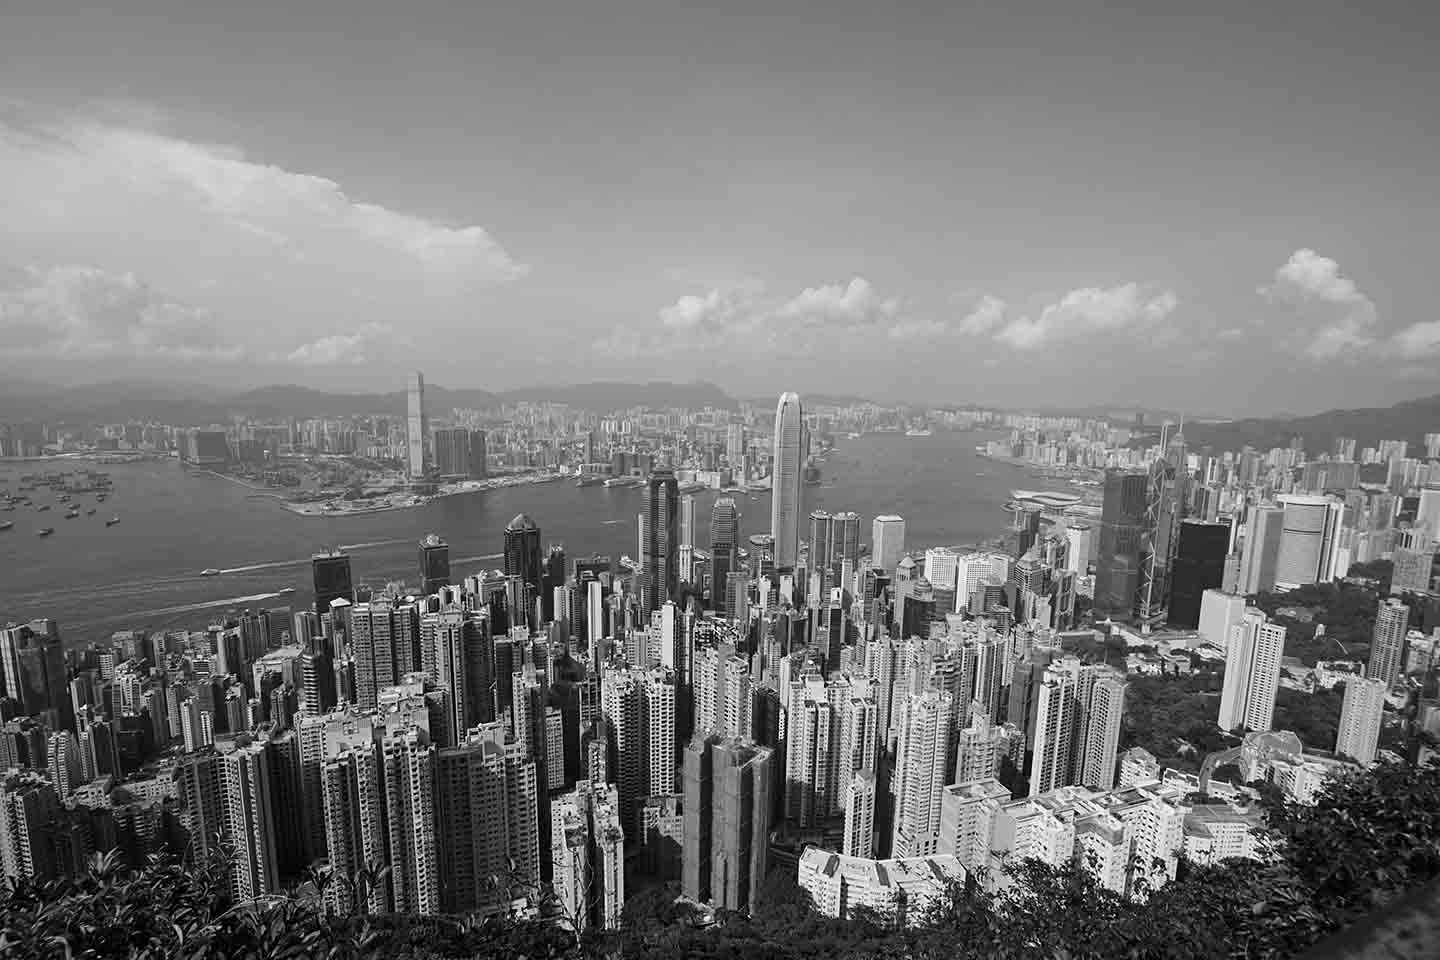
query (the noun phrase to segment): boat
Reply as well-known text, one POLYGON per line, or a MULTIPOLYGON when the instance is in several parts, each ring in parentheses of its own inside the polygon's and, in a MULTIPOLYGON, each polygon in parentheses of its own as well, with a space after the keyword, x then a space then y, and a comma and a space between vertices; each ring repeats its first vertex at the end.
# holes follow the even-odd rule
POLYGON ((643 482, 639 477, 616 477, 605 480, 603 485, 607 488, 617 487, 636 486, 643 482))
POLYGON ((861 439, 862 435, 861 433, 851 433, 847 434, 847 439, 854 440, 861 439))
POLYGON ((99 503, 103 503, 107 498, 107 494, 101 493, 96 496, 96 501, 99 503))
POLYGON ((278 590, 277 593, 278 596, 284 596, 295 593, 295 587, 285 587, 278 590))
POLYGON ((221 571, 216 568, 207 568, 201 571, 201 576, 211 577, 220 575, 221 571))
POLYGON ((115 525, 120 522, 120 518, 116 516, 106 521, 106 525, 107 527, 115 525))
POLYGON ((44 504, 37 508, 37 512, 45 512, 50 510, 51 506, 48 504, 44 504))
POLYGON ((80 512, 77 508, 73 508, 65 514, 65 519, 72 519, 76 518, 80 516, 80 512))
POLYGON ((53 527, 46 527, 38 530, 37 532, 37 536, 43 537, 51 535, 55 532, 53 527))
POLYGON ((933 435, 931 429, 913 428, 906 431, 904 435, 907 437, 929 437, 933 435))
POLYGON ((85 511, 86 515, 93 515, 97 512, 95 508, 90 508, 85 511))
POLYGON ((11 520, 4 520, 0 522, 0 531, 12 529, 15 523, 11 520))

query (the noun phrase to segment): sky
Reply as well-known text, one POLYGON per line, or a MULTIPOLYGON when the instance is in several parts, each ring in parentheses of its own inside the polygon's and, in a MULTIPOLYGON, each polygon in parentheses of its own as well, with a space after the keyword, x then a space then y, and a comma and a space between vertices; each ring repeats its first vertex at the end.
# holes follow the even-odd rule
POLYGON ((497 389, 599 380, 709 380, 741 396, 795 390, 933 403, 1146 405, 1226 416, 1380 404, 1440 392, 1440 315, 1435 308, 1440 219, 1440 14, 1419 3, 1270 2, 1148 3, 628 3, 263 2, 11 0, 0 15, 0 374, 76 382, 143 376, 198 380, 229 388, 287 381, 340 390, 398 389, 411 368, 446 386, 497 389))

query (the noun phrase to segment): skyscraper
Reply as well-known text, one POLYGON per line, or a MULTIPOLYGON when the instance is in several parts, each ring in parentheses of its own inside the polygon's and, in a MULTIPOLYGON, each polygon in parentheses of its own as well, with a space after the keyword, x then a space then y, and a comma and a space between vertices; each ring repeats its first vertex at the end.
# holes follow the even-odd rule
POLYGON ((504 534, 504 569, 506 576, 518 578, 523 594, 522 610, 509 610, 510 625, 529 624, 535 599, 541 595, 544 575, 540 528, 529 515, 522 513, 517 515, 507 524, 504 534))
POLYGON ((1222 585, 1225 561, 1228 554, 1231 529, 1229 522, 1207 523, 1196 520, 1185 520, 1180 525, 1178 544, 1171 577, 1171 593, 1168 622, 1172 626, 1192 630, 1199 625, 1202 599, 1205 590, 1217 588, 1222 585))
POLYGON ((932 855, 938 852, 941 804, 949 756, 949 739, 955 711, 952 694, 932 690, 908 696, 900 707, 895 752, 895 769, 892 785, 895 806, 891 855, 897 858, 932 855))
POLYGON ((809 514, 809 536, 808 561, 811 574, 820 573, 820 585, 822 590, 828 586, 827 576, 832 564, 832 518, 830 512, 818 508, 809 514))
POLYGON ((696 546, 696 504, 695 497, 691 494, 684 494, 679 499, 679 510, 678 541, 680 546, 696 546))
POLYGON ((1077 723, 1077 689, 1078 671, 1065 664, 1057 664, 1045 668, 1036 693, 1037 708, 1030 778, 1030 796, 1041 794, 1065 785, 1071 772, 1077 723))
POLYGON ((338 599, 353 603, 354 597, 349 556, 338 550, 315 553, 312 557, 312 579, 317 617, 322 618, 331 611, 331 601, 338 599))
POLYGON ((412 479, 422 479, 426 476, 428 465, 427 451, 428 435, 428 419, 425 408, 423 375, 417 370, 408 384, 407 455, 407 468, 412 479))
POLYGON ((669 468, 661 467, 655 469, 647 479, 643 507, 645 517, 642 556, 646 611, 654 611, 675 596, 678 586, 678 549, 679 545, 678 524, 678 486, 674 471, 669 468))
POLYGON ((1387 687, 1393 686, 1399 677, 1403 666, 1405 642, 1409 623, 1410 611, 1408 606, 1394 598, 1387 598, 1379 604, 1376 616, 1369 662, 1366 673, 1367 678, 1382 680, 1387 687))
POLYGON ((1284 508, 1273 505, 1257 505, 1251 509, 1242 551, 1239 591, 1247 596, 1274 589, 1276 579, 1276 570, 1284 521, 1284 508))
POLYGON ((724 606, 729 573, 735 570, 737 562, 740 515, 735 500, 731 497, 718 497, 712 507, 709 530, 711 557, 711 605, 718 610, 724 606))
POLYGON ((896 567, 905 553, 905 520, 897 515, 880 515, 872 521, 872 538, 871 565, 887 574, 893 574, 896 567))
POLYGON ((1101 665, 1087 665, 1081 668, 1076 692, 1079 703, 1080 736, 1073 764, 1072 781, 1095 790, 1107 791, 1115 787, 1115 773, 1125 696, 1128 685, 1123 671, 1101 665))
POLYGON ((1276 566, 1275 580, 1277 585, 1292 587, 1318 582, 1328 582, 1334 576, 1344 504, 1324 497, 1296 495, 1288 495, 1277 498, 1284 510, 1276 566))
POLYGON ((618 794, 614 785, 581 780, 574 790, 556 797, 551 806, 551 859, 554 890, 577 931, 592 927, 614 929, 619 927, 624 897, 624 839, 619 820, 618 794))
POLYGON ((1141 583, 1141 554, 1145 543, 1149 476, 1144 472, 1110 469, 1105 475, 1099 545, 1096 565, 1093 610, 1097 620, 1108 617, 1129 618, 1141 583))
POLYGON ((74 725, 74 711, 67 684, 63 647, 58 626, 54 620, 38 619, 25 624, 12 624, 0 628, 0 677, 5 695, 19 702, 22 716, 45 715, 47 724, 60 729, 71 729, 74 725))
POLYGON ((777 570, 793 570, 797 564, 802 510, 802 466, 803 424, 801 402, 797 394, 788 392, 780 396, 775 417, 772 468, 772 499, 771 534, 774 539, 774 562, 777 570))
POLYGON ((683 766, 683 796, 684 837, 681 888, 686 897, 723 909, 742 911, 752 908, 767 870, 769 842, 771 778, 773 774, 773 751, 747 740, 712 735, 697 735, 685 748, 683 766))
POLYGON ((1336 754, 1348 756, 1360 763, 1368 765, 1374 761, 1388 686, 1382 679, 1353 677, 1346 682, 1342 710, 1337 731, 1336 754))
POLYGON ((438 592, 439 588, 450 584, 450 561, 448 544, 438 536, 432 533, 421 539, 418 550, 418 559, 422 596, 429 596, 438 592))
POLYGON ((1269 622, 1263 611, 1248 607, 1241 623, 1233 628, 1226 659, 1226 666, 1218 719, 1219 726, 1226 731, 1241 728, 1252 731, 1268 731, 1272 727, 1276 693, 1286 632, 1282 625, 1269 622))
POLYGON ((232 895, 239 900, 249 900, 279 889, 279 867, 276 848, 277 828, 272 802, 272 766, 265 742, 254 742, 239 746, 221 755, 219 771, 223 832, 234 850, 228 873, 232 895))

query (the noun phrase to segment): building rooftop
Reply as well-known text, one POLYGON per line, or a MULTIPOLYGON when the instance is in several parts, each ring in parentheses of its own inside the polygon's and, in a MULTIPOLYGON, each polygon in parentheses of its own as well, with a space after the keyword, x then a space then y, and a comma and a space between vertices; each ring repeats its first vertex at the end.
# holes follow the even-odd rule
POLYGON ((506 526, 506 531, 518 531, 539 530, 538 524, 526 513, 519 513, 506 526))

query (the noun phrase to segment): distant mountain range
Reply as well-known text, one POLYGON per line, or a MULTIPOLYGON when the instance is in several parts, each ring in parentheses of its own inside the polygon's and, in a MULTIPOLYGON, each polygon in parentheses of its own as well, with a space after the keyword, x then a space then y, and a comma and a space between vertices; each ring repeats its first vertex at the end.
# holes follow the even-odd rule
POLYGON ((1214 423, 1186 423, 1183 431, 1191 448, 1208 444, 1218 451, 1239 449, 1247 444, 1262 450, 1288 445, 1293 436, 1302 436, 1305 449, 1311 456, 1332 450, 1335 437, 1355 438, 1358 449, 1376 445, 1382 439, 1408 440, 1412 452, 1422 445, 1424 433, 1440 432, 1440 394, 1383 407, 1333 410, 1311 415, 1286 418, 1252 418, 1214 423))
MULTIPOLYGON (((263 419, 287 417, 337 417, 374 414, 404 416, 407 405, 406 391, 358 394, 334 393, 297 385, 273 385, 237 393, 195 384, 128 380, 74 387, 63 387, 17 379, 0 379, 0 422, 39 420, 77 424, 146 420, 182 425, 220 423, 236 415, 263 419)), ((548 401, 599 411, 624 409, 637 406, 698 408, 706 405, 734 410, 738 402, 712 383, 679 384, 663 382, 636 384, 601 382, 569 386, 527 388, 497 393, 474 389, 453 389, 427 383, 426 406, 434 415, 443 416, 453 409, 483 409, 507 402, 548 401)))

